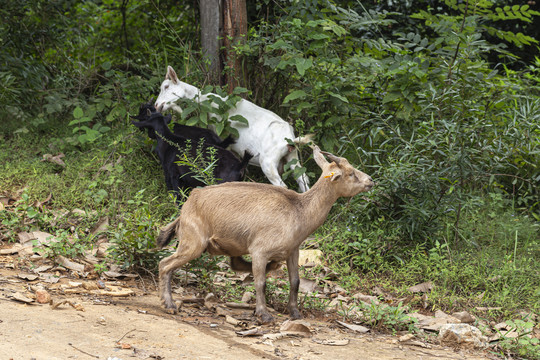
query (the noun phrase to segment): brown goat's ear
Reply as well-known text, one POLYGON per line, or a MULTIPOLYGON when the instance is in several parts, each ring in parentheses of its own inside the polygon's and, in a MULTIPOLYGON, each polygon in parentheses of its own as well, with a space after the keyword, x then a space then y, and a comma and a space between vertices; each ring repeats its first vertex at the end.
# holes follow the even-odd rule
POLYGON ((334 173, 331 179, 331 181, 335 181, 341 178, 342 174, 342 173, 341 169, 338 169, 334 170, 334 173))
POLYGON ((327 174, 324 175, 324 178, 329 178, 331 182, 332 181, 335 181, 341 177, 342 175, 342 171, 338 166, 331 164, 331 165, 327 170, 327 174))
POLYGON ((324 166, 328 165, 328 161, 324 158, 320 149, 317 145, 313 145, 312 147, 313 149, 313 153, 314 159, 319 167, 323 170, 324 166))
POLYGON ((167 69, 167 73, 165 79, 171 80, 174 84, 177 84, 179 81, 176 73, 174 69, 169 65, 167 69))

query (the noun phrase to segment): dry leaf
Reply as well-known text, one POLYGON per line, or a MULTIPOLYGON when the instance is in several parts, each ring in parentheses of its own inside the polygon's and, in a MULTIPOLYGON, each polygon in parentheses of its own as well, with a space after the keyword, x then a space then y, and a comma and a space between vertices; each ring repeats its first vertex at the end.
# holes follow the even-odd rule
POLYGON ((53 310, 58 308, 61 305, 67 304, 69 305, 78 311, 85 311, 84 307, 81 304, 75 303, 69 300, 62 300, 61 302, 55 303, 51 302, 51 307, 53 310))
POLYGON ((339 324, 347 328, 356 332, 363 333, 370 331, 370 329, 360 325, 353 324, 349 324, 339 321, 335 321, 339 324))
POLYGON ((12 295, 12 297, 13 299, 24 303, 29 304, 34 302, 34 300, 27 297, 19 292, 17 292, 12 295))
POLYGON ((309 327, 311 325, 307 322, 302 320, 287 320, 282 324, 280 328, 280 332, 288 334, 297 334, 303 336, 307 336, 311 335, 311 331, 309 327))
POLYGON ((324 345, 339 346, 344 346, 349 344, 349 340, 347 339, 338 339, 340 340, 328 339, 321 340, 319 339, 312 339, 313 342, 324 345))
POLYGON ((265 334, 263 335, 263 339, 273 341, 278 340, 288 335, 284 333, 279 332, 281 333, 265 334))
POLYGON ((433 285, 431 281, 427 282, 426 282, 410 287, 408 290, 413 293, 421 292, 423 293, 431 291, 433 287, 433 285))
POLYGON ((317 282, 315 281, 303 278, 300 278, 300 280, 299 291, 302 293, 314 293, 317 288, 317 282))
POLYGON ((298 261, 299 266, 312 267, 322 264, 321 260, 322 256, 323 255, 321 250, 311 249, 307 249, 309 250, 300 250, 299 253, 299 263, 298 261))
POLYGON ((376 296, 366 295, 361 293, 357 293, 353 295, 352 294, 352 298, 363 302, 369 304, 373 303, 376 305, 378 305, 380 303, 377 297, 376 296))
POLYGON ((238 303, 232 302, 227 302, 226 301, 225 306, 232 308, 239 309, 255 309, 255 304, 238 303))
POLYGON ((32 281, 36 280, 39 276, 34 274, 18 274, 18 277, 25 280, 32 281))
POLYGON ((59 165, 63 167, 67 166, 66 165, 62 159, 65 155, 62 153, 59 154, 54 156, 50 154, 44 154, 43 157, 42 161, 48 161, 59 165))
POLYGON ((106 232, 109 226, 109 220, 108 216, 106 216, 99 219, 99 220, 94 226, 91 231, 91 234, 95 235, 99 233, 106 232))
POLYGON ((237 335, 242 337, 247 336, 261 336, 265 333, 262 332, 260 327, 255 327, 257 328, 248 329, 250 330, 236 331, 236 333, 237 335))
POLYGON ((248 324, 246 321, 242 321, 234 318, 232 316, 226 315, 225 316, 225 320, 226 322, 235 326, 243 327, 244 328, 248 326, 248 324))
POLYGON ((82 273, 84 272, 84 266, 81 264, 72 261, 60 255, 55 258, 55 259, 58 264, 61 265, 70 270, 75 271, 82 273))
POLYGON ((50 265, 43 265, 33 270, 34 273, 41 273, 49 270, 53 267, 50 265))

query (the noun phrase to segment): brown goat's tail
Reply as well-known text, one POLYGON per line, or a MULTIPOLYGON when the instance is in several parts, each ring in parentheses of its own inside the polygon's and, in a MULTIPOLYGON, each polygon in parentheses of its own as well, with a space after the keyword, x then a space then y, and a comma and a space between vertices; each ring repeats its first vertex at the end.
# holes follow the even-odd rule
POLYGON ((166 227, 161 230, 156 241, 156 246, 160 249, 161 249, 170 243, 175 236, 176 234, 176 229, 179 218, 172 222, 167 225, 166 227))

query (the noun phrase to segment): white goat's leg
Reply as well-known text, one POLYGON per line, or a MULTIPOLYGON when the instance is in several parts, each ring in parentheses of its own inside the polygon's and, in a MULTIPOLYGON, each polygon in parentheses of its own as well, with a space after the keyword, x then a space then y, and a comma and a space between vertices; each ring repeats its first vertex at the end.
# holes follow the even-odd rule
POLYGON ((297 302, 298 298, 298 293, 300 281, 298 268, 299 256, 299 248, 296 248, 287 259, 287 266, 290 284, 290 290, 288 306, 289 313, 292 319, 298 319, 303 318, 298 308, 297 302))
POLYGON ((273 317, 268 311, 266 305, 265 295, 266 285, 266 269, 267 261, 260 256, 253 256, 252 265, 253 274, 256 293, 256 304, 255 315, 260 318, 261 324, 270 323, 273 321, 273 317))
POLYGON ((278 171, 279 159, 269 158, 267 157, 263 158, 261 157, 259 161, 261 168, 263 172, 271 183, 276 186, 287 187, 283 181, 278 171))
POLYGON ((162 304, 168 311, 175 312, 177 311, 177 307, 172 298, 171 285, 171 279, 174 271, 184 265, 191 260, 199 257, 206 248, 206 241, 201 241, 200 239, 186 238, 184 239, 180 238, 177 251, 172 255, 160 261, 159 266, 159 283, 160 295, 162 304))
MULTIPOLYGON (((305 173, 296 179, 296 180, 299 186, 299 192, 303 193, 309 190, 309 179, 305 173)), ((292 151, 288 153, 285 157, 285 162, 287 163, 294 159, 299 159, 298 156, 298 152, 295 148, 292 151)), ((290 167, 293 169, 303 166, 298 162, 290 167)))

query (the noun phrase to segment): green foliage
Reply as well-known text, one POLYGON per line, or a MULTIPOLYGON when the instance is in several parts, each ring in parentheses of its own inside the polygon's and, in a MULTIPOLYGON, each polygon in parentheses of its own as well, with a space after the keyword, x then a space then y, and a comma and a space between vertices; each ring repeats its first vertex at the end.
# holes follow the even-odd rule
POLYGON ((401 302, 396 306, 392 306, 385 304, 372 302, 369 304, 362 302, 357 306, 353 306, 346 309, 338 310, 338 313, 346 319, 353 318, 357 316, 362 320, 369 324, 372 329, 381 330, 389 330, 394 334, 399 331, 406 331, 410 333, 419 331, 418 330, 415 325, 417 319, 407 315, 408 309, 403 306, 401 302), (352 313, 357 314, 353 317, 352 313))
POLYGON ((218 136, 226 136, 230 134, 238 138, 238 131, 230 126, 230 122, 233 121, 237 123, 241 126, 248 126, 247 120, 239 114, 229 117, 229 111, 235 108, 237 103, 243 98, 240 95, 247 93, 247 89, 240 87, 236 87, 231 94, 226 95, 222 88, 210 86, 205 86, 201 92, 201 99, 181 99, 177 101, 180 104, 184 104, 181 116, 181 122, 189 126, 209 127, 214 128, 218 136))
POLYGON ((58 229, 54 235, 54 240, 50 241, 46 247, 35 248, 35 252, 42 253, 43 257, 54 258, 58 256, 63 256, 69 259, 73 259, 83 257, 88 249, 91 249, 94 241, 94 237, 90 235, 84 234, 82 238, 74 238, 74 234, 67 230, 63 229, 58 229))
POLYGON ((111 240, 113 247, 109 255, 126 269, 145 269, 151 271, 156 271, 158 262, 168 253, 164 250, 156 251, 156 234, 159 227, 158 219, 154 217, 150 209, 149 203, 145 198, 144 189, 137 192, 133 199, 128 200, 128 204, 133 205, 136 209, 122 218, 114 230, 110 231, 111 240))
POLYGON ((504 331, 499 331, 500 338, 499 345, 502 349, 508 351, 518 354, 523 357, 531 359, 540 359, 540 339, 531 336, 534 328, 534 322, 530 319, 516 319, 514 320, 507 320, 506 323, 511 329, 504 331), (518 337, 508 336, 512 333, 517 333, 518 337))
POLYGON ((29 231, 33 228, 41 226, 49 220, 50 216, 41 212, 34 204, 34 202, 30 197, 27 191, 23 191, 19 200, 16 201, 11 211, 4 210, 0 210, 0 216, 1 224, 7 231, 7 233, 11 233, 11 236, 7 236, 12 240, 15 240, 15 233, 23 231, 29 231))
MULTIPOLYGON (((296 134, 316 133, 315 141, 325 150, 344 156, 378 182, 373 191, 348 201, 339 201, 318 236, 329 265, 351 289, 367 278, 406 294, 407 287, 427 280, 435 283, 428 305, 433 309, 463 307, 473 304, 505 308, 492 316, 508 316, 522 308, 538 310, 538 258, 540 121, 540 61, 537 54, 539 12, 524 4, 480 0, 432 2, 397 1, 368 3, 318 0, 280 4, 273 2, 250 5, 250 23, 246 42, 234 48, 246 65, 250 100, 281 115, 294 125, 296 134)), ((0 188, 8 195, 27 188, 8 211, 0 211, 2 235, 12 240, 19 230, 46 229, 60 238, 50 254, 78 255, 82 249, 68 244, 67 238, 77 235, 83 246, 92 246, 87 232, 72 232, 65 223, 55 224, 50 213, 35 204, 51 194, 54 209, 94 209, 111 217, 110 237, 116 242, 114 258, 124 266, 155 270, 157 262, 165 254, 152 249, 158 227, 178 211, 163 186, 161 169, 129 122, 128 114, 155 93, 169 63, 190 77, 188 82, 206 84, 206 75, 198 46, 198 11, 192 4, 163 1, 98 2, 25 0, 0 6, 2 50, 0 54, 0 116, 5 120, 0 131, 0 188), (65 167, 41 161, 44 154, 63 152, 65 167)), ((196 126, 213 126, 221 136, 236 135, 225 116, 248 91, 239 87, 226 99, 222 88, 203 87, 203 94, 218 93, 201 102, 181 101, 181 122, 196 126)), ((407 329, 399 309, 368 309, 380 328, 407 329)), ((181 163, 192 167, 204 183, 212 183, 211 160, 180 158, 181 163)), ((537 345, 522 339, 502 341, 503 348, 532 358, 537 345)), ((290 163, 285 165, 285 177, 320 172, 309 160, 292 172, 290 163)), ((202 259, 195 267, 209 284, 215 268, 214 260, 202 259)), ((268 285, 277 291, 282 284, 268 285)), ((230 118, 241 123, 246 119, 230 118)), ((516 322, 515 327, 529 326, 516 322)))
MULTIPOLYGON (((189 140, 184 148, 180 148, 176 143, 171 143, 171 145, 176 146, 180 152, 178 156, 177 165, 186 166, 191 170, 189 174, 206 185, 212 185, 217 183, 220 179, 214 178, 214 171, 218 160, 216 155, 217 149, 213 147, 204 147, 204 141, 201 140, 197 146, 195 159, 190 156, 191 144, 189 140)), ((162 136, 159 133, 158 136, 162 136)))

